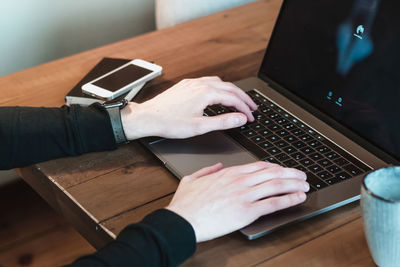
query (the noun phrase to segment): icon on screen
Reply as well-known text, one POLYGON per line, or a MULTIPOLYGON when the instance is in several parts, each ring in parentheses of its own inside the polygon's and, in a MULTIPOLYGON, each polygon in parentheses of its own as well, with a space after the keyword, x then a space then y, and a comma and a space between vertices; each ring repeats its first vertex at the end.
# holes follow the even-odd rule
POLYGON ((356 33, 354 33, 354 36, 362 40, 363 38, 363 36, 365 29, 363 25, 359 25, 356 30, 356 33))
POLYGON ((337 105, 341 107, 343 106, 343 100, 340 96, 336 102, 337 105))

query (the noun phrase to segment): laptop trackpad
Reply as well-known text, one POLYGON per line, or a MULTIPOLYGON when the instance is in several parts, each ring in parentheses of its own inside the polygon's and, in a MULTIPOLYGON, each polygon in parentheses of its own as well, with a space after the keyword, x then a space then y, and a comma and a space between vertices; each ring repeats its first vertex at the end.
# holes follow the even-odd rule
POLYGON ((165 139, 148 145, 153 151, 164 163, 168 169, 180 178, 193 173, 204 167, 213 165, 219 162, 223 163, 225 167, 250 163, 258 160, 251 154, 230 138, 221 132, 213 132, 204 135, 182 140, 177 140, 165 139))

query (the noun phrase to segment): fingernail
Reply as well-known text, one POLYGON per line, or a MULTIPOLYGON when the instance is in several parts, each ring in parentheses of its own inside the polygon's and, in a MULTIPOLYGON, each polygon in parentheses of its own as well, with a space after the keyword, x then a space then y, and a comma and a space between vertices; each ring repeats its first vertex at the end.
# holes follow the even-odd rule
POLYGON ((306 199, 306 195, 303 193, 299 193, 298 195, 298 199, 302 202, 306 199))
POLYGON ((237 126, 240 126, 246 123, 246 122, 243 116, 235 116, 234 120, 234 124, 237 126))
POLYGON ((303 185, 305 192, 308 192, 310 188, 309 184, 308 183, 304 183, 303 185))

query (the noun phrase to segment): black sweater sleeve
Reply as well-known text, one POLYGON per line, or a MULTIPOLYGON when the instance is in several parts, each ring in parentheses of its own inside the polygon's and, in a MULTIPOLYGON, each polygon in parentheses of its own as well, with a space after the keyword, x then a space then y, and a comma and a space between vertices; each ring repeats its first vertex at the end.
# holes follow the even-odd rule
POLYGON ((116 149, 116 145, 111 125, 108 114, 100 105, 96 104, 89 107, 81 107, 77 105, 73 105, 70 107, 64 106, 61 108, 41 108, 19 107, 0 107, 0 170, 21 167, 40 162, 61 157, 78 155, 89 152, 116 149))
POLYGON ((193 254, 196 248, 196 243, 194 231, 191 225, 184 219, 178 215, 166 209, 162 209, 154 212, 145 217, 140 223, 130 225, 122 231, 115 241, 112 242, 95 254, 83 257, 74 262, 70 267, 81 267, 102 266, 106 267, 157 266, 177 266, 193 254))
MULTIPOLYGON (((79 155, 84 153, 105 150, 116 149, 116 144, 108 114, 100 105, 96 104, 85 108, 73 104, 71 107, 51 108, 0 107, 0 169, 8 169, 15 168, 60 157, 79 155)), ((116 266, 177 266, 194 253, 196 245, 196 241, 193 228, 185 219, 170 211, 163 209, 150 214, 139 223, 130 225, 123 230, 115 240, 96 253, 77 260, 70 266, 116 266)))

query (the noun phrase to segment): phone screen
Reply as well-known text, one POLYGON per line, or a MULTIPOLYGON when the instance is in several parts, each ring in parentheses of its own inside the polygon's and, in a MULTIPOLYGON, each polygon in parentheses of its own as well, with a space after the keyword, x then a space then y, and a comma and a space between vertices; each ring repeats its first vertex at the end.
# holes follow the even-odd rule
POLYGON ((137 65, 130 64, 125 67, 99 80, 92 84, 110 91, 114 92, 135 81, 151 73, 152 71, 148 69, 137 66, 137 65))

